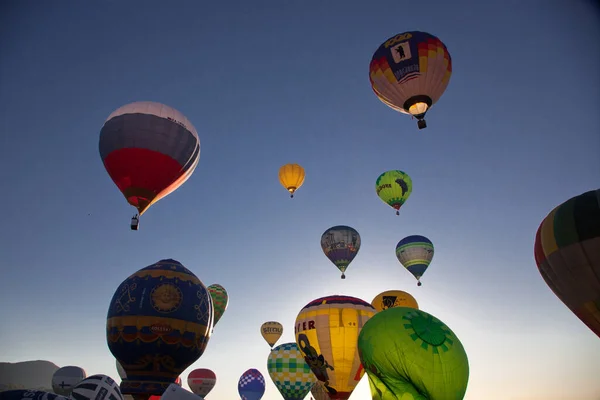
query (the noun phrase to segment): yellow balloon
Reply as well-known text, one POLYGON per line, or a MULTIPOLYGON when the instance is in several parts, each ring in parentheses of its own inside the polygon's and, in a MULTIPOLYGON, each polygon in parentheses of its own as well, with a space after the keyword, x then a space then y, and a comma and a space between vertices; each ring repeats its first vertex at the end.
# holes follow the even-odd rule
POLYGON ((328 392, 330 397, 341 400, 348 399, 356 386, 364 374, 358 353, 357 340, 363 325, 377 312, 370 304, 360 299, 348 296, 336 295, 320 298, 312 301, 301 310, 296 319, 295 326, 295 335, 298 346, 309 366, 317 378, 328 392))
POLYGON ((297 164, 286 164, 281 167, 279 171, 279 178, 281 185, 289 191, 292 197, 297 189, 301 187, 304 181, 305 177, 305 171, 303 167, 297 164))
POLYGON ((270 346, 272 348, 282 335, 283 331, 283 326, 279 322, 273 321, 269 321, 261 324, 261 335, 270 346))
POLYGON ((389 308, 400 307, 406 307, 415 309, 419 309, 418 304, 416 300, 413 296, 406 292, 399 290, 389 290, 383 292, 379 294, 372 300, 371 304, 378 312, 385 310, 389 308))

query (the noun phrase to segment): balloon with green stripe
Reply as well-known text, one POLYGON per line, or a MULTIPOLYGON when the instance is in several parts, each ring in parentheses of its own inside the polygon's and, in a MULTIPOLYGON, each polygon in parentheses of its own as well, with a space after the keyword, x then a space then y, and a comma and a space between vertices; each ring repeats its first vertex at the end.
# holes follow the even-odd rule
POLYGON ((291 342, 282 344, 274 348, 268 356, 267 367, 270 376, 275 385, 285 400, 303 400, 311 390, 316 381, 316 378, 299 349, 295 342, 291 342))
POLYGON ((419 286, 421 286, 420 279, 427 269, 431 262, 434 254, 434 247, 432 241, 425 237, 420 235, 411 235, 399 241, 396 247, 396 255, 401 264, 416 278, 419 286))

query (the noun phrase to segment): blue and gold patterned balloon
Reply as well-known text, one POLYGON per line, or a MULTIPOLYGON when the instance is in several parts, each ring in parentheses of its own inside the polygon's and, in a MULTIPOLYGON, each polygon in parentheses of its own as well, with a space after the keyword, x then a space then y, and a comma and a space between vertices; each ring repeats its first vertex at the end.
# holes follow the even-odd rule
POLYGON ((121 383, 122 394, 130 394, 137 398, 146 398, 152 395, 162 395, 169 384, 173 383, 182 372, 202 355, 207 345, 213 325, 213 307, 211 297, 206 287, 192 272, 175 260, 167 258, 136 272, 121 283, 110 302, 107 319, 107 341, 109 349, 123 367, 127 376, 121 383))

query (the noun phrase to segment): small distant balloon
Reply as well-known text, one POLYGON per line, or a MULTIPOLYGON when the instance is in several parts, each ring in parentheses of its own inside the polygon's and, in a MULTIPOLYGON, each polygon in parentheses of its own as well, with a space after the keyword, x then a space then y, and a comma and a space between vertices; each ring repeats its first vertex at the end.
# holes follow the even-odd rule
POLYGON ((379 312, 390 308, 399 307, 407 307, 417 309, 419 308, 416 300, 413 296, 406 292, 399 290, 389 290, 380 293, 372 300, 371 305, 379 312))
POLYGON ((399 261, 417 280, 417 285, 421 286, 420 279, 427 269, 431 262, 434 254, 434 247, 432 242, 426 237, 418 235, 411 235, 398 242, 395 252, 399 261))
POLYGON ((303 167, 297 164, 286 164, 281 167, 279 171, 279 179, 282 186, 290 193, 290 197, 294 198, 294 193, 301 187, 304 182, 305 178, 305 171, 303 167))
POLYGON ((409 175, 402 171, 398 170, 391 170, 383 173, 377 178, 375 187, 378 197, 385 203, 396 210, 396 215, 399 215, 399 211, 401 207, 407 200, 412 192, 412 180, 409 175))
POLYGON ((261 334, 264 339, 269 345, 272 348, 282 335, 283 331, 283 326, 281 323, 274 321, 269 321, 261 324, 261 334))
POLYGON ((215 387, 217 379, 216 374, 212 370, 203 368, 199 368, 192 371, 188 376, 187 381, 191 391, 195 394, 203 397, 207 396, 214 387, 215 387))
POLYGON ((58 369, 54 374, 52 380, 52 388, 55 393, 64 396, 69 396, 75 386, 87 376, 85 371, 83 368, 75 366, 66 366, 58 369))
POLYGON ((228 294, 224 287, 218 284, 213 284, 207 287, 212 299, 214 310, 214 321, 213 326, 216 326, 217 322, 220 320, 227 308, 228 304, 228 294))
POLYGON ((352 227, 341 225, 328 228, 322 235, 321 240, 321 246, 324 253, 329 260, 342 272, 341 279, 345 279, 345 272, 350 264, 354 259, 360 249, 361 243, 361 239, 359 233, 352 227))
POLYGON ((241 375, 238 384, 238 390, 239 394, 243 400, 260 400, 264 394, 265 390, 265 380, 263 375, 256 369, 249 369, 241 375))

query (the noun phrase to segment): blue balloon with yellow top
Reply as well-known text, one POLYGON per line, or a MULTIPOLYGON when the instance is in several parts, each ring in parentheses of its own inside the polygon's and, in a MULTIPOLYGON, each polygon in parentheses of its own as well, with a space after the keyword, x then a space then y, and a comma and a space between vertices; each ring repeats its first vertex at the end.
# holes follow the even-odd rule
POLYGON ((137 399, 144 399, 152 395, 162 395, 164 391, 182 372, 202 355, 207 345, 213 323, 213 307, 210 293, 197 276, 176 260, 166 259, 139 270, 122 282, 114 294, 109 307, 106 326, 108 347, 125 370, 127 376, 121 383, 121 393, 133 395, 137 399))

